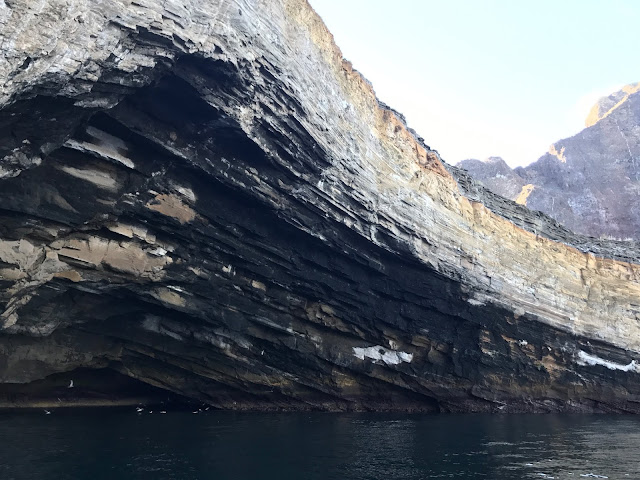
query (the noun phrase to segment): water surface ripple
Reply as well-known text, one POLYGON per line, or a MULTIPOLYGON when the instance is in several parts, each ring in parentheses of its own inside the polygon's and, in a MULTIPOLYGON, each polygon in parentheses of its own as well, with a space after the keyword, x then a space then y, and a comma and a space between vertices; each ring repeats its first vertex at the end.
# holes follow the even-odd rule
POLYGON ((580 479, 587 478, 640 479, 640 418, 629 416, 587 415, 420 415, 352 414, 277 414, 206 412, 137 413, 132 410, 61 410, 46 415, 42 412, 0 414, 0 480, 100 479, 259 480, 307 479, 311 480, 390 479, 406 480, 431 479, 580 479))

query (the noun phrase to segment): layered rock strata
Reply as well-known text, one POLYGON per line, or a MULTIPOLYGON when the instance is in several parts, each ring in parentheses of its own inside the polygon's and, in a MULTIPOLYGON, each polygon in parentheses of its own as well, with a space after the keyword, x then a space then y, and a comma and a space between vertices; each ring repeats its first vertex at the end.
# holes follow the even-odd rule
POLYGON ((327 30, 306 2, 300 0, 238 1, 12 1, 0 6, 0 29, 4 54, 0 68, 0 183, 0 276, 1 280, 0 395, 9 398, 19 386, 83 369, 110 370, 176 394, 221 408, 278 409, 466 411, 639 411, 640 301, 638 250, 624 243, 591 241, 567 231, 549 218, 491 194, 453 167, 446 167, 437 155, 407 128, 400 116, 377 101, 371 86, 342 57, 327 30))

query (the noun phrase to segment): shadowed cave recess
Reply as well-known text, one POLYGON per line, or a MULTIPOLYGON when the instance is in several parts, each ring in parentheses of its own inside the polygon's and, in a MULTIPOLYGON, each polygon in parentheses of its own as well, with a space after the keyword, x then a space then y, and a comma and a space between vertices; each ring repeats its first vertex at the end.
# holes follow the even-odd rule
MULTIPOLYGON (((282 77, 287 74, 265 59, 229 61, 221 47, 214 58, 184 51, 180 43, 139 28, 130 38, 136 47, 162 58, 154 66, 131 73, 108 67, 84 94, 62 94, 55 78, 17 96, 0 113, 0 153, 5 158, 0 191, 0 278, 3 328, 0 338, 0 406, 19 407, 198 402, 217 408, 245 410, 416 411, 439 412, 541 412, 564 411, 639 412, 640 387, 629 350, 609 342, 550 324, 530 312, 517 313, 508 306, 474 300, 474 289, 501 288, 495 281, 481 288, 461 271, 417 259, 405 227, 383 222, 369 197, 344 181, 365 174, 343 158, 347 175, 333 178, 327 173, 337 159, 323 133, 340 128, 331 118, 314 117, 282 77), (74 389, 64 387, 73 378, 74 389)), ((550 240, 570 234, 546 217, 492 196, 496 213, 550 240)), ((451 168, 464 195, 491 195, 451 168)), ((610 256, 623 261, 636 256, 617 244, 590 249, 609 248, 610 256)), ((427 146, 416 139, 437 167, 441 162, 427 146)), ((405 128, 395 113, 382 107, 384 114, 405 128)), ((353 142, 347 130, 339 139, 353 142)))

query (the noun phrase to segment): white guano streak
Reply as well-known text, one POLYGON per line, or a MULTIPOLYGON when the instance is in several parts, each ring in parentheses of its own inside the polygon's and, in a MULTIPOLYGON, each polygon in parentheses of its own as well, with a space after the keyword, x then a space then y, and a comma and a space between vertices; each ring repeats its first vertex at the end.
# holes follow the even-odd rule
POLYGON ((636 361, 632 360, 629 364, 625 365, 612 362, 598 357, 580 350, 578 353, 578 359, 577 363, 580 365, 599 366, 603 366, 611 370, 618 370, 628 372, 640 372, 640 365, 637 365, 636 361))
POLYGON ((376 362, 380 361, 388 365, 397 365, 403 362, 410 363, 414 355, 406 352, 391 350, 381 346, 372 346, 370 347, 353 347, 354 356, 361 360, 370 359, 376 362))

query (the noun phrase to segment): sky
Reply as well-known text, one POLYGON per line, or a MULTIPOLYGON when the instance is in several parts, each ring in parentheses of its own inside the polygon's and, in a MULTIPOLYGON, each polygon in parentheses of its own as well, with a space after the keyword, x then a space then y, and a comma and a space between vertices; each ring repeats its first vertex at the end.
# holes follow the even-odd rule
POLYGON ((579 132, 592 105, 602 96, 607 95, 627 84, 640 81, 640 0, 308 0, 331 31, 344 56, 372 83, 379 99, 405 115, 409 124, 450 164, 464 159, 500 156, 512 166, 529 164, 544 154, 554 142, 579 132))

